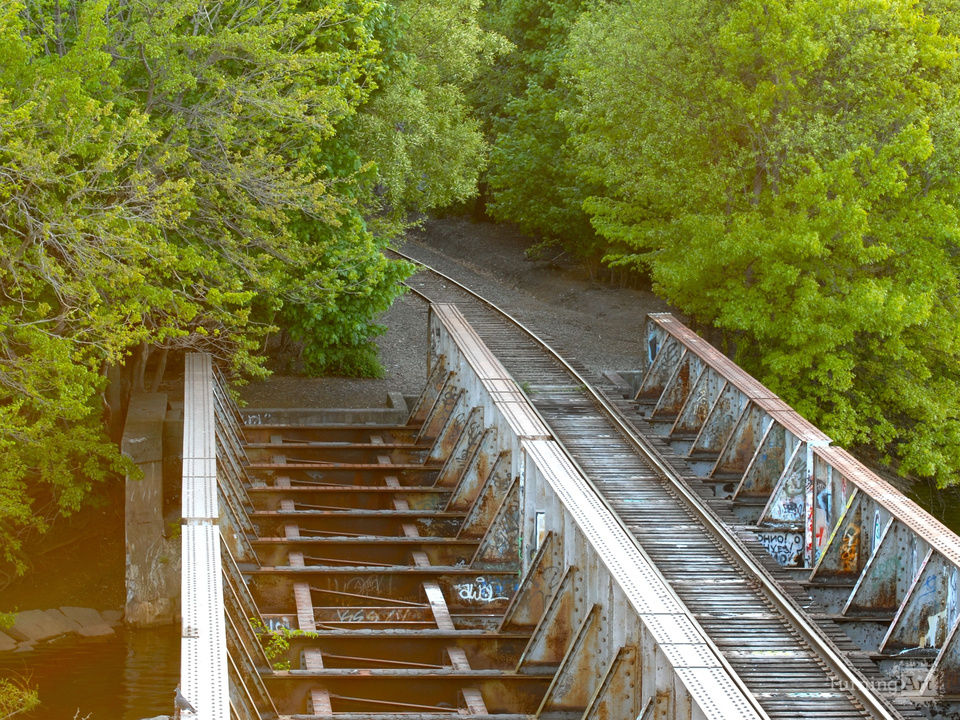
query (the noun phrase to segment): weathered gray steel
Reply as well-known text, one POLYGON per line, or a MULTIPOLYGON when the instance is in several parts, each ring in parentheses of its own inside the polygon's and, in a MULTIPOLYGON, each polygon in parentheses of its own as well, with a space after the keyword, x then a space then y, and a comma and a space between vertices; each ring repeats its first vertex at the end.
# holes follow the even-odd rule
POLYGON ((413 431, 375 427, 357 428, 350 444, 329 444, 316 457, 323 465, 305 475, 302 462, 287 462, 303 450, 284 427, 271 434, 272 462, 246 466, 254 483, 248 490, 259 535, 252 543, 262 564, 243 571, 267 626, 310 631, 291 640, 289 671, 260 670, 282 713, 309 708, 311 718, 441 717, 445 714, 505 718, 761 718, 765 716, 623 528, 567 458, 516 384, 453 307, 435 312, 435 371, 413 416, 413 431), (393 451, 406 460, 414 447, 427 448, 421 457, 435 465, 404 477, 410 463, 393 461, 393 451), (377 474, 341 474, 340 452, 364 468, 379 467, 377 474))
POLYGON ((811 581, 838 589, 849 583, 835 609, 850 617, 869 616, 872 623, 887 614, 887 626, 872 649, 900 658, 904 650, 915 650, 909 660, 933 652, 932 662, 912 690, 918 693, 960 694, 960 607, 956 588, 960 579, 960 538, 843 449, 830 445, 831 439, 801 417, 784 402, 669 314, 652 314, 648 319, 646 335, 649 353, 637 396, 647 400, 654 423, 670 438, 690 441, 688 454, 695 457, 713 449, 708 477, 713 478, 719 495, 730 497, 739 516, 756 526, 771 555, 782 565, 811 568, 811 581))
MULTIPOLYGON (((227 561, 228 642, 234 712, 256 707, 273 692, 282 713, 310 711, 315 718, 434 717, 750 717, 864 717, 862 701, 874 717, 895 717, 897 713, 875 698, 798 611, 727 531, 705 503, 677 481, 673 468, 576 374, 482 309, 470 309, 473 328, 451 308, 439 308, 431 320, 431 378, 408 427, 298 428, 277 425, 241 428, 248 440, 261 444, 252 466, 226 394, 215 396, 221 481, 223 516, 238 536, 220 551, 227 561), (234 615, 259 609, 267 623, 312 631, 291 641, 289 672, 268 669, 251 633, 234 615), (647 574, 636 569, 637 537, 677 587, 656 593, 647 574), (575 461, 561 447, 505 369, 528 387, 540 412, 570 444, 575 461), (661 603, 680 596, 690 604, 688 627, 661 603), (760 595, 738 574, 743 567, 766 586, 760 595), (710 704, 719 682, 724 704, 710 704), (689 572, 695 560, 707 566, 701 574, 689 572), (753 697, 730 667, 740 668, 753 697), (612 506, 628 521, 626 526, 609 511, 612 506), (811 635, 798 644, 794 632, 811 635), (722 638, 717 649, 706 635, 722 638)), ((723 473, 745 463, 752 422, 763 414, 725 385, 717 397, 740 425, 731 450, 717 420, 696 451, 724 454, 723 473)), ((917 583, 942 570, 928 551, 917 583)), ((663 406, 685 409, 677 389, 663 406)), ((923 612, 915 606, 903 612, 904 623, 923 612)), ((758 400, 774 402, 753 387, 758 400)), ((787 462, 799 463, 791 448, 787 462)))
POLYGON ((638 687, 637 710, 648 701, 667 699, 675 708, 669 717, 701 716, 730 718, 765 717, 762 710, 740 684, 726 662, 641 549, 558 444, 516 383, 453 305, 434 305, 431 309, 432 361, 455 373, 472 406, 479 406, 492 422, 517 463, 510 474, 523 477, 521 553, 527 576, 548 533, 556 546, 550 553, 555 574, 572 579, 555 590, 553 603, 570 602, 570 611, 542 614, 520 664, 561 663, 540 712, 578 707, 584 711, 625 652, 635 655, 644 676, 663 663, 667 673, 643 678, 638 687), (596 686, 586 681, 591 674, 596 686))
POLYGON ((218 518, 214 381, 210 357, 203 354, 188 354, 185 361, 184 427, 182 507, 181 666, 182 694, 198 709, 197 717, 212 720, 230 720, 230 706, 227 650, 218 518))
MULTIPOLYGON (((773 603, 781 622, 789 623, 779 631, 781 639, 797 642, 793 635, 799 631, 805 639, 795 649, 813 661, 814 665, 826 662, 831 670, 820 675, 838 693, 792 691, 784 687, 783 677, 776 678, 752 665, 749 657, 740 658, 745 681, 758 683, 761 703, 785 717, 794 717, 805 712, 821 717, 832 710, 839 712, 844 704, 853 715, 864 712, 860 704, 868 705, 872 716, 893 718, 898 713, 869 687, 864 678, 848 666, 829 640, 806 620, 796 603, 780 591, 776 583, 758 568, 738 538, 730 534, 699 499, 686 491, 678 473, 656 461, 655 457, 647 457, 654 462, 653 476, 661 473, 674 483, 685 504, 694 511, 696 530, 682 526, 674 529, 688 534, 692 540, 706 531, 716 536, 730 555, 726 562, 751 576, 758 571, 763 592, 756 594, 761 603, 773 603)), ((584 378, 528 333, 523 326, 510 319, 516 327, 507 329, 502 315, 489 311, 493 306, 486 302, 470 304, 466 289, 457 289, 455 281, 445 276, 436 281, 424 274, 418 277, 419 288, 426 287, 425 295, 434 300, 461 300, 474 328, 517 379, 530 388, 533 403, 545 414, 555 408, 552 417, 569 419, 572 415, 596 413, 598 406, 606 419, 604 436, 612 439, 626 435, 628 443, 620 445, 613 463, 608 463, 608 470, 614 473, 621 458, 632 455, 655 456, 658 451, 646 443, 612 405, 589 387, 584 378)), ((560 437, 568 446, 577 439, 577 420, 570 423, 574 431, 558 430, 560 437)), ((588 433, 582 439, 585 446, 597 443, 596 436, 588 433)), ((762 638, 739 637, 738 641, 757 641, 758 651, 763 649, 762 638)), ((728 648, 732 662, 738 659, 736 648, 728 648)), ((736 625, 734 619, 725 623, 732 628, 736 625)), ((684 589, 677 587, 678 593, 684 598, 684 589)), ((629 482, 628 472, 620 476, 629 482)), ((623 505, 613 503, 619 512, 623 505)))
POLYGON ((181 682, 183 695, 197 708, 195 717, 207 720, 254 720, 264 712, 276 714, 271 699, 254 669, 266 662, 250 620, 259 615, 238 569, 236 558, 249 562, 255 558, 247 533, 251 530, 248 514, 249 499, 246 492, 245 461, 236 411, 208 354, 190 353, 185 358, 185 376, 181 546, 182 550, 181 643, 181 682))

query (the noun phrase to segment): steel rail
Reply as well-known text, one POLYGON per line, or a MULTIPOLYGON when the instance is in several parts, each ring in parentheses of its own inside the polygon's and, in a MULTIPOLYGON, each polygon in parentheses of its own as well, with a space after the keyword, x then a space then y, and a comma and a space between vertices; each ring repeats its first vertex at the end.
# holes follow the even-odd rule
MULTIPOLYGON (((605 414, 627 441, 653 465, 656 472, 668 481, 743 570, 760 583, 764 596, 780 610, 784 617, 803 637, 810 646, 872 715, 883 720, 896 720, 901 717, 888 701, 871 690, 860 673, 850 666, 836 647, 782 589, 774 577, 762 566, 716 513, 700 496, 693 492, 650 442, 640 434, 630 421, 555 350, 535 333, 505 310, 457 280, 417 259, 391 248, 390 252, 441 278, 467 294, 517 328, 552 358, 579 384, 599 410, 605 414)), ((642 548, 600 491, 590 483, 594 491, 637 545, 642 548)), ((752 700, 753 695, 721 654, 719 655, 734 680, 752 700)), ((412 292, 428 302, 434 302, 427 295, 405 283, 412 292)), ((564 446, 563 451, 589 482, 588 477, 564 446)))

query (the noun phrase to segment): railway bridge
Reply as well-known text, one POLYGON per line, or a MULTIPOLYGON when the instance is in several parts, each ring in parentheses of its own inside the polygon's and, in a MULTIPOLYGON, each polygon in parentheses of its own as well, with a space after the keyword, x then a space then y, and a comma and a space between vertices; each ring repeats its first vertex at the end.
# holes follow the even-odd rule
POLYGON ((957 718, 960 695, 960 613, 957 602, 960 539, 791 410, 785 403, 668 314, 648 316, 644 355, 633 372, 599 377, 566 361, 526 328, 449 278, 424 268, 409 284, 430 303, 428 365, 424 390, 404 421, 362 424, 295 422, 236 407, 208 355, 188 355, 184 407, 182 540, 182 689, 201 718, 352 720, 386 718, 588 719, 957 718))

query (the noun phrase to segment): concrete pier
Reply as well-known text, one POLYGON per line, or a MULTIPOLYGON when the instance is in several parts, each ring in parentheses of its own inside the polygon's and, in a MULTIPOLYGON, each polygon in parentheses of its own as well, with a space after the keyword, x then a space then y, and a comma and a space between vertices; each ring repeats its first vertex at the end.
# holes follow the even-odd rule
POLYGON ((122 442, 122 452, 135 462, 142 473, 142 479, 126 477, 125 496, 126 586, 125 619, 129 625, 148 626, 173 622, 178 611, 179 581, 179 539, 167 537, 163 513, 164 481, 164 424, 167 413, 167 395, 163 393, 134 393, 130 402, 122 442))

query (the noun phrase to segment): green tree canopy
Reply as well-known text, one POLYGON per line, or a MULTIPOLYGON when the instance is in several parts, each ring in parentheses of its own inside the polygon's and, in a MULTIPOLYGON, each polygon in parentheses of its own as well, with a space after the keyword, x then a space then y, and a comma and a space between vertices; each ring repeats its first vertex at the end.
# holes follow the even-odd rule
POLYGON ((954 482, 960 463, 960 316, 958 304, 958 85, 957 42, 920 3, 890 3, 871 0, 777 2, 696 0, 680 4, 654 0, 631 0, 602 7, 584 15, 572 35, 569 70, 577 83, 578 101, 569 112, 583 177, 604 187, 584 203, 596 230, 616 248, 610 259, 648 269, 662 295, 698 320, 726 330, 737 359, 842 444, 863 443, 894 455, 901 471, 954 482))
POLYGON ((569 31, 586 7, 593 4, 585 0, 505 0, 489 4, 485 18, 488 26, 508 37, 516 49, 486 73, 474 93, 477 102, 487 115, 492 146, 490 164, 486 177, 490 198, 486 209, 495 219, 513 222, 522 230, 548 244, 558 243, 580 257, 596 256, 603 250, 581 205, 593 186, 579 173, 574 154, 568 144, 569 132, 560 115, 572 100, 570 83, 563 69, 569 31))
POLYGON ((477 27, 475 4, 416 3, 411 0, 189 0, 25 0, 0 6, 0 453, 0 556, 22 568, 20 536, 57 512, 74 511, 95 482, 126 468, 103 428, 107 368, 123 366, 150 348, 205 350, 246 376, 263 374, 263 336, 281 326, 303 342, 306 364, 315 371, 372 372, 377 368, 370 338, 379 330, 374 319, 396 296, 410 266, 383 258, 384 237, 367 224, 384 184, 396 230, 405 213, 470 195, 485 148, 460 97, 460 91, 501 42, 477 27), (395 125, 415 128, 419 139, 402 152, 386 152, 398 136, 395 125), (387 98, 419 95, 424 100, 394 107, 387 98), (458 11, 460 33, 440 32, 458 11))

